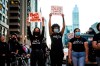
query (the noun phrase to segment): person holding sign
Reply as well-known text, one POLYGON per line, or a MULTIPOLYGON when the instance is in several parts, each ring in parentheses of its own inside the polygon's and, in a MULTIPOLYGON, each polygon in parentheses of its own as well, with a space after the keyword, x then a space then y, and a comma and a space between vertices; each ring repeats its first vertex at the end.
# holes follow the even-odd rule
POLYGON ((37 66, 36 64, 38 64, 38 66, 42 66, 43 66, 43 54, 42 45, 42 41, 44 37, 44 18, 42 18, 42 33, 41 33, 39 28, 37 27, 34 29, 33 34, 34 35, 31 34, 30 27, 30 22, 28 22, 27 26, 28 24, 28 32, 31 43, 31 49, 32 47, 31 56, 31 66, 37 66))
POLYGON ((63 49, 62 38, 64 31, 65 27, 64 14, 61 14, 63 19, 63 27, 61 31, 60 30, 60 26, 57 24, 53 24, 51 27, 51 19, 52 13, 48 16, 50 17, 49 20, 49 32, 51 39, 51 49, 50 53, 51 61, 51 66, 62 66, 63 57, 64 57, 63 49))

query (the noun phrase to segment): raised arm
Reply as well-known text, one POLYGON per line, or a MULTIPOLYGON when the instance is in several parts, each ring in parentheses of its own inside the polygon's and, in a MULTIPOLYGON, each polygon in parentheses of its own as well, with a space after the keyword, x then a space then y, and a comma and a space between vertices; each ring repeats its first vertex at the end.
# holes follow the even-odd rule
POLYGON ((61 32, 63 36, 63 34, 65 29, 65 25, 64 14, 62 14, 63 24, 63 25, 61 32))
POLYGON ((51 23, 51 19, 52 13, 50 13, 49 18, 49 33, 51 36, 53 32, 52 31, 51 23))
POLYGON ((44 29, 45 31, 44 22, 44 17, 42 17, 42 40, 44 36, 44 29))
POLYGON ((28 22, 27 25, 27 29, 30 40, 31 40, 32 36, 30 28, 30 22, 28 22))

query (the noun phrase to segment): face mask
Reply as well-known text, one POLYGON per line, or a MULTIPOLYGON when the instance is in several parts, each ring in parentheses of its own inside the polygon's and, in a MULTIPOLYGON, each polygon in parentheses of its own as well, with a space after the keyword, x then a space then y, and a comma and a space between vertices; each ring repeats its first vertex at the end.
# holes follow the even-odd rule
POLYGON ((59 31, 59 29, 55 28, 54 31, 56 33, 60 32, 59 31))
POLYGON ((34 32, 33 34, 37 36, 41 35, 40 34, 40 32, 34 32))
POLYGON ((80 32, 75 32, 75 36, 80 36, 80 32))
POLYGON ((16 40, 17 39, 13 37, 12 40, 16 40))

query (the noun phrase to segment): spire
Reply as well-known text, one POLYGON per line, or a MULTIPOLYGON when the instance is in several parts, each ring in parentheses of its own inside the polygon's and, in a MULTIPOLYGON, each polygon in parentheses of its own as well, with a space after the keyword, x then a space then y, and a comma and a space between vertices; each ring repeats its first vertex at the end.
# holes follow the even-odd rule
POLYGON ((73 7, 73 12, 79 12, 78 7, 76 4, 74 8, 73 7))

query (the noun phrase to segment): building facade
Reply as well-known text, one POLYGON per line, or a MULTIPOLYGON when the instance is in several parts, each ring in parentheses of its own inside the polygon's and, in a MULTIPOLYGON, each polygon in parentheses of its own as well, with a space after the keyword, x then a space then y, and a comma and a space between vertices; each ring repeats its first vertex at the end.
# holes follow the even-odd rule
MULTIPOLYGON (((9 26, 9 33, 8 34, 10 35, 14 33, 16 33, 18 36, 19 39, 23 44, 26 40, 26 33, 27 35, 26 29, 26 25, 27 11, 27 0, 9 0, 9 7, 8 5, 9 9, 8 12, 9 20, 8 18, 9 26)), ((9 37, 10 37, 10 36, 9 35, 9 37)))
POLYGON ((8 0, 0 0, 0 35, 4 35, 7 36, 7 33, 9 28, 7 20, 8 20, 8 12, 7 14, 8 10, 8 0))
POLYGON ((75 28, 79 28, 79 13, 78 6, 76 4, 75 7, 73 9, 72 15, 73 27, 73 31, 75 28))
POLYGON ((74 32, 72 31, 72 27, 73 26, 69 25, 65 27, 65 29, 62 40, 63 44, 66 45, 68 41, 68 37, 67 37, 69 33, 70 33, 74 32))

